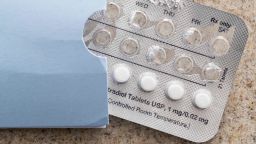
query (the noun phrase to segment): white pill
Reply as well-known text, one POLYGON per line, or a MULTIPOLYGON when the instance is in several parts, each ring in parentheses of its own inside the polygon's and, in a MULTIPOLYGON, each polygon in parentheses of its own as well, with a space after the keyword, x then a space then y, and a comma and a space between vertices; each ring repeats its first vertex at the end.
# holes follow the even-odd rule
POLYGON ((131 74, 130 70, 128 66, 124 64, 118 64, 114 66, 112 76, 115 82, 116 81, 118 83, 124 83, 128 82, 129 78, 130 80, 131 74))
POLYGON ((147 92, 150 92, 155 90, 158 84, 158 82, 157 78, 155 74, 150 72, 145 72, 147 73, 143 73, 140 77, 139 81, 139 85, 141 88, 143 90, 147 92))
POLYGON ((107 46, 111 43, 112 39, 112 35, 110 31, 106 29, 103 29, 96 31, 93 36, 93 42, 95 46, 103 47, 107 46))
POLYGON ((196 107, 201 109, 205 109, 210 107, 212 103, 212 95, 210 91, 205 89, 201 89, 197 90, 194 94, 193 99, 193 103, 196 107))
POLYGON ((230 48, 230 44, 228 40, 224 37, 223 36, 219 36, 217 37, 212 41, 211 45, 211 49, 215 56, 221 56, 226 55, 230 48))
POLYGON ((189 29, 185 32, 183 36, 185 43, 189 44, 190 45, 197 45, 201 44, 202 40, 202 38, 203 38, 201 33, 200 30, 199 30, 196 28, 191 28, 189 29))
POLYGON ((147 16, 145 12, 141 11, 135 11, 134 13, 133 11, 131 18, 130 16, 129 24, 134 28, 138 29, 142 29, 146 27, 148 23, 148 21, 149 21, 147 16))
POLYGON ((107 4, 106 15, 109 19, 115 20, 119 18, 121 14, 121 9, 119 5, 115 3, 111 2, 107 4))
POLYGON ((172 21, 173 20, 167 19, 165 19, 161 21, 156 25, 155 30, 158 36, 162 37, 163 38, 168 38, 174 33, 175 29, 174 25, 172 21))
POLYGON ((185 90, 184 85, 182 82, 178 81, 172 81, 168 83, 167 86, 166 91, 165 91, 168 98, 172 99, 173 100, 179 100, 183 98, 185 94, 185 90))

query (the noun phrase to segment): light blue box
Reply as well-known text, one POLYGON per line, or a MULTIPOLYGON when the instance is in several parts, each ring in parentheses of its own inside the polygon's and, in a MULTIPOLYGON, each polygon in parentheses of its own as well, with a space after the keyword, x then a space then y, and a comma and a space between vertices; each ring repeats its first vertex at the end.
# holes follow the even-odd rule
POLYGON ((103 9, 105 5, 105 0, 89 1, 91 0, 1 0, 0 3, 0 128, 37 128, 92 127, 101 127, 108 124, 107 89, 106 59, 94 57, 86 49, 82 40, 83 30, 84 24, 89 16, 97 10, 103 9))

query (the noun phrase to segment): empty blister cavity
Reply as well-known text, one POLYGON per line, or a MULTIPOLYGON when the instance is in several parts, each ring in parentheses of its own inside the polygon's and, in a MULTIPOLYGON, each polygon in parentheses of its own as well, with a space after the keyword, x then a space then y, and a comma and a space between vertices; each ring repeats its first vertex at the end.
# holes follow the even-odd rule
POLYGON ((161 37, 163 38, 167 38, 171 37, 171 36, 174 32, 175 31, 175 27, 171 19, 164 19, 160 21, 159 21, 155 27, 156 34, 161 37))
POLYGON ((134 13, 133 11, 129 20, 129 24, 132 28, 140 30, 146 28, 148 26, 149 20, 149 19, 146 13, 142 11, 134 11, 134 13))
POLYGON ((138 54, 140 48, 140 44, 139 44, 138 40, 137 40, 133 38, 127 38, 123 40, 120 45, 120 49, 121 53, 127 56, 130 56, 131 57, 137 54, 138 54))
POLYGON ((202 71, 202 75, 203 79, 208 81, 211 82, 215 82, 219 80, 222 72, 222 69, 220 67, 213 63, 208 63, 210 64, 206 64, 203 68, 202 71))
POLYGON ((106 17, 114 21, 115 20, 117 20, 121 15, 122 11, 121 7, 117 4, 113 2, 109 2, 107 5, 107 7, 105 13, 106 17))
POLYGON ((179 56, 175 61, 175 64, 174 65, 176 70, 181 73, 184 74, 191 74, 194 68, 195 64, 194 65, 194 60, 190 57, 185 55, 181 55, 183 56, 179 56))
POLYGON ((184 32, 183 39, 186 44, 193 46, 197 46, 201 44, 202 42, 203 36, 200 30, 196 28, 190 28, 184 32))
POLYGON ((159 46, 151 46, 148 50, 148 52, 146 56, 146 60, 147 58, 148 62, 153 63, 158 65, 163 64, 166 62, 167 58, 167 54, 165 49, 159 46))
POLYGON ((230 48, 230 44, 228 40, 223 36, 218 36, 212 40, 210 45, 211 51, 215 56, 223 56, 227 54, 230 48))
POLYGON ((109 30, 105 29, 101 29, 97 31, 96 31, 93 36, 93 42, 95 46, 100 47, 105 47, 109 45, 112 41, 113 39, 112 34, 109 30))

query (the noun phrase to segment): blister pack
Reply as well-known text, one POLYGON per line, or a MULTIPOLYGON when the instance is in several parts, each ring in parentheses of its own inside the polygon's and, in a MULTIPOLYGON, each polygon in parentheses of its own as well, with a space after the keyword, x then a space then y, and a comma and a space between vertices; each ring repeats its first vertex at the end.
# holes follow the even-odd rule
POLYGON ((112 0, 108 2, 107 9, 94 13, 88 20, 85 25, 84 34, 84 41, 90 51, 97 55, 107 57, 108 61, 108 70, 109 74, 108 78, 109 108, 110 114, 142 125, 195 142, 204 142, 209 140, 217 133, 233 82, 236 70, 238 66, 247 40, 248 34, 247 28, 244 22, 236 16, 205 6, 190 1, 176 0, 165 1, 157 0, 112 0))

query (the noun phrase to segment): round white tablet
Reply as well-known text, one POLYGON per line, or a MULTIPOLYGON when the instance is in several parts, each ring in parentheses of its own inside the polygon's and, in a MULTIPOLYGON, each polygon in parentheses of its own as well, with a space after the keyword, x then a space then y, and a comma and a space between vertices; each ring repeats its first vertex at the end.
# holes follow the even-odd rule
POLYGON ((185 90, 184 85, 182 82, 178 81, 172 81, 168 83, 167 86, 166 91, 165 91, 168 98, 172 99, 173 100, 179 100, 183 98, 185 94, 185 90))
POLYGON ((113 71, 112 76, 115 82, 116 81, 118 83, 124 83, 128 82, 129 78, 130 80, 131 74, 129 67, 124 64, 117 64, 116 66, 115 64, 113 71))
POLYGON ((212 95, 210 91, 205 89, 201 89, 197 90, 194 94, 193 99, 193 103, 197 108, 204 109, 209 108, 212 103, 213 99, 212 100, 212 95))
POLYGON ((149 72, 145 72, 147 73, 143 73, 140 77, 139 81, 139 85, 141 88, 143 90, 147 92, 150 92, 155 90, 158 84, 158 80, 157 79, 156 74, 149 72))

